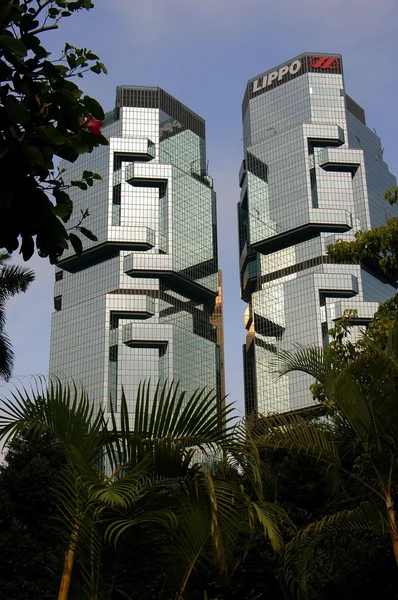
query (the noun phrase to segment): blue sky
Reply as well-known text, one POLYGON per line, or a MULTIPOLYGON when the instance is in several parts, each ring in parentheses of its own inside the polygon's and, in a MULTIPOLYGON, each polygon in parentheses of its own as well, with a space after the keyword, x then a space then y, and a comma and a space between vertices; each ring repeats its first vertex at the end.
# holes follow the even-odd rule
MULTIPOLYGON (((398 47, 396 33, 398 10, 397 0, 244 0, 94 0, 95 8, 64 20, 58 32, 47 32, 43 44, 57 56, 65 41, 80 47, 87 47, 97 53, 108 68, 108 75, 88 76, 80 82, 85 92, 98 99, 106 110, 113 109, 116 85, 125 84, 160 86, 206 119, 209 173, 213 176, 218 197, 219 259, 224 276, 226 365, 227 391, 242 411, 243 405, 241 346, 244 341, 243 314, 245 306, 239 298, 236 205, 239 199, 238 172, 242 157, 241 102, 247 80, 303 52, 342 53, 347 92, 366 109, 368 127, 376 129, 385 148, 384 157, 393 172, 398 173, 398 153, 396 142, 398 135, 397 113, 398 81, 396 62, 398 47)), ((52 308, 53 268, 43 259, 35 258, 28 263, 36 272, 36 280, 27 293, 9 301, 7 330, 13 341, 16 354, 15 376, 48 372, 49 337, 52 308)))

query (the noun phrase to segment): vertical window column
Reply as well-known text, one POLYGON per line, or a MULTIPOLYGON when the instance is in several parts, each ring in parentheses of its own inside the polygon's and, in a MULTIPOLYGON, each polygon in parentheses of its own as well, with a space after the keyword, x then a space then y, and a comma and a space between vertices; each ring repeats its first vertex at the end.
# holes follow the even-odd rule
POLYGON ((317 208, 319 207, 318 200, 318 194, 317 185, 316 172, 315 167, 310 169, 311 192, 312 202, 312 206, 313 208, 317 208))
POLYGON ((112 208, 112 225, 117 226, 121 225, 121 183, 114 186, 113 185, 112 208))
POLYGON ((310 163, 310 182, 311 186, 312 208, 319 208, 318 195, 316 174, 315 158, 315 154, 314 149, 315 145, 312 141, 308 141, 308 151, 310 163))
POLYGON ((117 408, 117 395, 118 355, 118 344, 110 346, 109 351, 109 366, 108 381, 109 403, 116 412, 117 408))

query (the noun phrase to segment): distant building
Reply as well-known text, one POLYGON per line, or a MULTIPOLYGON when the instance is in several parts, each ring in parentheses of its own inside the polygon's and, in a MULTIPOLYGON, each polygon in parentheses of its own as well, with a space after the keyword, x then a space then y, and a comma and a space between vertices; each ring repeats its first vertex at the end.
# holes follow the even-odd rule
POLYGON ((140 381, 150 379, 154 387, 158 381, 177 381, 189 394, 202 387, 216 391, 219 403, 222 395, 222 320, 218 295, 216 200, 212 178, 207 175, 204 120, 160 88, 123 86, 117 89, 116 108, 107 115, 103 132, 111 143, 81 157, 71 166, 66 164, 69 179, 79 179, 83 170, 99 172, 104 178, 87 191, 75 191, 73 197, 75 215, 88 208, 90 215, 87 225, 98 237, 98 242, 86 241, 83 255, 77 256, 70 250, 64 254, 56 269, 51 341, 50 372, 63 378, 81 382, 96 405, 107 408, 112 404, 117 411, 123 388, 132 411, 140 381))
POLYGON ((220 365, 220 369, 218 369, 217 374, 219 381, 217 385, 221 392, 221 397, 224 403, 226 394, 225 377, 225 363, 224 340, 224 327, 223 304, 222 272, 222 271, 218 270, 218 292, 213 313, 210 319, 211 323, 216 327, 217 335, 217 343, 219 356, 217 357, 217 361, 220 365))
POLYGON ((340 238, 350 240, 355 232, 383 224, 387 217, 398 214, 383 198, 383 192, 397 183, 383 159, 383 150, 379 137, 366 126, 364 110, 345 92, 341 55, 317 55, 306 53, 250 80, 247 85, 242 107, 243 121, 244 158, 240 172, 241 198, 238 207, 241 286, 241 297, 248 304, 244 321, 248 332, 243 352, 246 411, 270 412, 295 410, 311 405, 310 378, 300 373, 294 373, 282 378, 276 378, 273 360, 279 349, 292 349, 295 343, 322 345, 328 344, 328 330, 347 308, 357 309, 361 322, 368 322, 379 304, 395 293, 394 282, 387 281, 374 265, 341 265, 332 263, 326 252, 326 246, 340 238))

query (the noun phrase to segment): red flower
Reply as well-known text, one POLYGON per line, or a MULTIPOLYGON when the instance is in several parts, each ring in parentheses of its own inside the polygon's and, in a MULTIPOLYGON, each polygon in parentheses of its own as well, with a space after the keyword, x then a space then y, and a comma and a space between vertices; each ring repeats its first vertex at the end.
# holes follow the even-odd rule
POLYGON ((99 120, 97 120, 91 115, 90 114, 82 124, 82 128, 87 130, 94 135, 100 135, 102 134, 100 128, 103 124, 103 122, 99 120))

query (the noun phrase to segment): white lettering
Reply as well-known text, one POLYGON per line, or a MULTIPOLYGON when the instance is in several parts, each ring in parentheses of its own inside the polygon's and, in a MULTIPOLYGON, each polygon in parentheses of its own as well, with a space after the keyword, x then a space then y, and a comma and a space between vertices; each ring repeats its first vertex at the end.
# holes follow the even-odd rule
POLYGON ((267 87, 278 77, 278 71, 272 71, 268 76, 268 80, 267 87))
POLYGON ((263 86, 261 85, 260 80, 256 80, 253 85, 253 89, 252 91, 253 93, 257 92, 261 90, 263 86))
POLYGON ((293 61, 290 66, 289 69, 290 74, 294 75, 295 74, 300 70, 301 66, 301 61, 299 60, 295 60, 297 61, 293 61))
POLYGON ((278 71, 274 71, 263 76, 262 80, 260 79, 255 80, 253 84, 252 93, 255 93, 265 89, 265 88, 270 86, 276 79, 280 83, 289 72, 292 76, 298 73, 302 66, 301 60, 295 60, 289 65, 285 65, 281 67, 278 71))
POLYGON ((286 65, 279 69, 278 76, 278 81, 282 81, 281 80, 289 71, 289 67, 290 66, 286 65))

